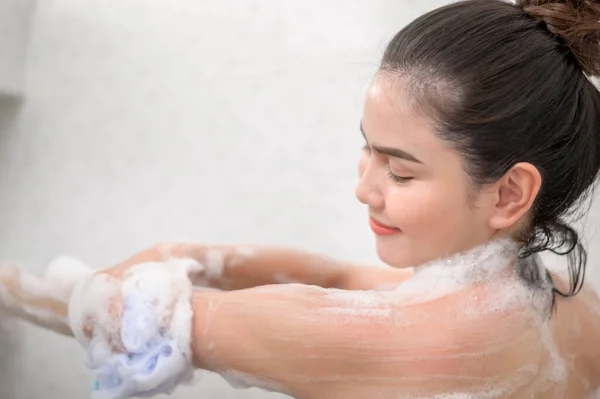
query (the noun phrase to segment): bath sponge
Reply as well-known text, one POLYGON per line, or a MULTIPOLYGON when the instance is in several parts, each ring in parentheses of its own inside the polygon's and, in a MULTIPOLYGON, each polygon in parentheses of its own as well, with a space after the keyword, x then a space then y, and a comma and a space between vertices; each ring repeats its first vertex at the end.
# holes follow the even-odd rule
POLYGON ((76 337, 86 350, 87 366, 95 372, 96 379, 92 399, 120 399, 134 397, 147 397, 162 393, 171 394, 179 384, 191 382, 193 375, 191 347, 191 329, 192 311, 191 306, 192 284, 187 276, 190 267, 194 267, 193 261, 172 260, 164 263, 145 263, 134 266, 121 277, 117 278, 101 273, 97 273, 82 281, 76 288, 70 300, 69 320, 76 337))

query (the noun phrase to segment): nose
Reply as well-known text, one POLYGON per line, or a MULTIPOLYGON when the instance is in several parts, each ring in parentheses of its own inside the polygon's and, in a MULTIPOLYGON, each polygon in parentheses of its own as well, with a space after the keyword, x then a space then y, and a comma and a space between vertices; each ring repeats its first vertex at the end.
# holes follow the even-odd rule
POLYGON ((382 193, 377 187, 377 179, 374 175, 373 165, 372 164, 371 159, 368 154, 362 154, 359 163, 359 179, 355 189, 355 195, 360 202, 367 205, 371 208, 375 209, 379 209, 383 208, 384 200, 382 193))

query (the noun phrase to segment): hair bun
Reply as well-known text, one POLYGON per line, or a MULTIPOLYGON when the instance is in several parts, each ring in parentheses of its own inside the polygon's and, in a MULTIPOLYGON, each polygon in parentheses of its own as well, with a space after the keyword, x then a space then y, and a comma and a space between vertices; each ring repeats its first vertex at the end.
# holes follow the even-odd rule
POLYGON ((595 0, 517 0, 515 4, 532 17, 544 22, 550 32, 562 38, 580 64, 584 72, 590 76, 600 76, 600 4, 595 0))

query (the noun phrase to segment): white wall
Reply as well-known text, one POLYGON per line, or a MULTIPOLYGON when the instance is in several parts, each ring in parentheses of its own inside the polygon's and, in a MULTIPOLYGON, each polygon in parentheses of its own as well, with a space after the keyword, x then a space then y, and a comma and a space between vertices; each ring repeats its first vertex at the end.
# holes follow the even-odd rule
POLYGON ((31 23, 34 7, 36 0, 0 0, 0 94, 20 95, 23 88, 27 46, 29 42, 31 30, 31 23))
MULTIPOLYGON (((93 1, 89 0, 50 0, 37 5, 29 51, 24 102, 0 100, 0 258, 20 260, 33 270, 41 271, 52 256, 72 252, 96 267, 108 266, 155 242, 178 237, 213 242, 241 242, 286 244, 367 262, 377 262, 365 222, 365 211, 354 198, 356 162, 362 141, 358 131, 363 89, 376 66, 386 41, 409 20, 445 1, 351 0, 326 1, 236 0, 179 0, 175 2, 148 0, 93 1)), ((0 398, 5 399, 87 398, 93 380, 83 365, 82 351, 74 342, 14 321, 3 320, 0 332, 0 398)), ((182 389, 172 398, 276 398, 256 390, 235 391, 213 375, 191 388, 182 389)))

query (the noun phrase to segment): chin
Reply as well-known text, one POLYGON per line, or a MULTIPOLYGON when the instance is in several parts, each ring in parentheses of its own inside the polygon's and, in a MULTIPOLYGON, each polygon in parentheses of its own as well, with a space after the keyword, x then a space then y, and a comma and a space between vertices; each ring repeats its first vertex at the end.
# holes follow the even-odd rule
POLYGON ((411 251, 403 245, 397 242, 399 240, 388 240, 389 237, 376 237, 376 249, 379 259, 386 264, 395 268, 407 268, 416 266, 415 262, 411 255, 411 251))

